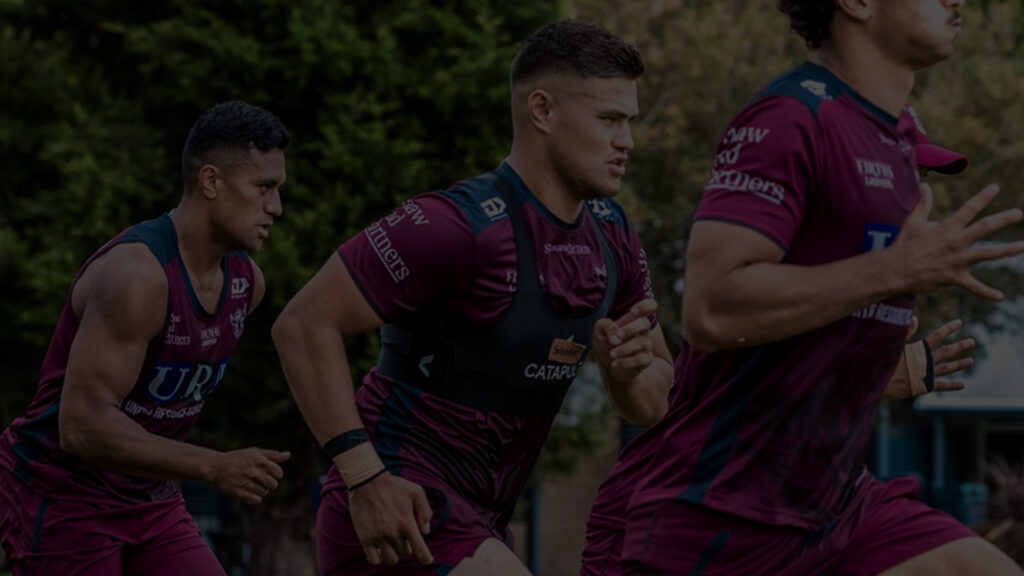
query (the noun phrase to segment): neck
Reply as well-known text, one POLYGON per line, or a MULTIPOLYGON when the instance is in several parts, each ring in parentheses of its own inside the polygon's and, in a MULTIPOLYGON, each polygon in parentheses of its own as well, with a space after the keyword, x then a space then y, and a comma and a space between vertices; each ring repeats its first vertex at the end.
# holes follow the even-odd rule
POLYGON ((216 241, 214 232, 206 217, 193 202, 183 199, 179 205, 169 213, 170 217, 175 227, 178 239, 179 251, 186 268, 194 279, 200 279, 219 274, 222 258, 230 252, 229 248, 216 241))
POLYGON ((582 212, 583 201, 557 173, 539 142, 529 145, 519 145, 515 141, 508 158, 508 162, 543 206, 564 223, 574 223, 582 212))
POLYGON ((819 63, 829 70, 865 98, 894 117, 899 117, 914 85, 914 70, 904 65, 896 62, 884 55, 874 43, 866 41, 863 37, 834 37, 823 46, 819 56, 819 63))

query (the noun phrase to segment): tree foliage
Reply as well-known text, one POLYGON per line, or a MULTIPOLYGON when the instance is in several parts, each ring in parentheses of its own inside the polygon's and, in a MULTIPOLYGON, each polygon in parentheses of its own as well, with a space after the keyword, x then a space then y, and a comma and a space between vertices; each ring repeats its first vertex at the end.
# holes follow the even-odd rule
MULTIPOLYGON (((571 13, 603 24, 635 44, 644 55, 648 70, 640 84, 641 114, 635 125, 636 148, 631 155, 628 179, 622 198, 644 241, 657 288, 661 318, 671 342, 677 345, 681 341, 680 302, 685 251, 693 214, 711 169, 715 147, 730 120, 761 86, 805 60, 816 58, 789 29, 786 17, 776 10, 775 3, 756 0, 664 0, 657 2, 604 3, 593 0, 575 0, 571 13)), ((968 154, 972 165, 966 174, 954 177, 931 175, 928 180, 937 197, 933 218, 944 217, 989 182, 1001 182, 1005 189, 990 211, 1024 204, 1024 191, 1014 186, 1016 170, 1024 156, 1018 128, 1024 124, 1024 64, 1018 53, 1024 37, 1024 5, 1010 0, 994 0, 976 5, 970 2, 962 8, 966 26, 952 59, 920 73, 909 102, 915 107, 935 143, 968 154)), ((958 315, 969 323, 996 328, 993 305, 958 289, 947 289, 918 299, 923 330, 933 328, 958 315)), ((1022 275, 1002 266, 980 270, 979 274, 1013 296, 1021 293, 1022 275)), ((1002 240, 1024 238, 1024 230, 1019 225, 1001 235, 1002 240)))
MULTIPOLYGON (((246 334, 220 389, 211 396, 194 438, 202 443, 223 448, 254 444, 293 451, 284 486, 256 515, 295 520, 276 524, 304 533, 312 525, 309 486, 324 469, 316 445, 290 397, 269 337, 270 325, 285 303, 345 239, 414 193, 445 187, 457 179, 493 168, 507 153, 511 132, 507 87, 508 69, 517 41, 557 15, 558 5, 546 2, 448 1, 323 2, 319 1, 175 0, 157 5, 117 0, 82 3, 65 0, 0 1, 0 164, 7 183, 0 191, 0 273, 6 296, 0 305, 0 346, 5 352, 0 420, 4 424, 23 412, 34 391, 36 375, 73 274, 86 257, 119 230, 170 209, 178 202, 180 152, 189 128, 202 111, 218 101, 238 98, 273 110, 292 131, 283 213, 263 251, 254 256, 267 276, 267 297, 248 323, 246 334)), ((376 360, 373 337, 351 343, 356 377, 376 360)), ((256 547, 257 557, 276 544, 270 537, 256 547)))

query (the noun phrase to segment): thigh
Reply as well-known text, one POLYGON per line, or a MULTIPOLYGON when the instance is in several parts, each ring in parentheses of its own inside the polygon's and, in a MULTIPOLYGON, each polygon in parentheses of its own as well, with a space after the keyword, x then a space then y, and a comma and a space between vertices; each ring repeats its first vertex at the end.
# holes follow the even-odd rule
MULTIPOLYGON (((875 575, 923 554, 957 541, 976 536, 974 532, 948 514, 929 507, 916 499, 919 486, 915 478, 905 477, 884 481, 869 477, 859 489, 860 493, 849 511, 844 513, 834 534, 838 538, 847 538, 844 542, 836 544, 838 551, 829 567, 830 573, 841 575, 875 575)), ((944 572, 929 572, 929 574, 941 574, 944 572)))
POLYGON ((463 559, 449 572, 447 576, 530 576, 528 569, 524 566, 510 548, 497 539, 492 538, 486 540, 479 545, 472 555, 463 559))
POLYGON ((582 554, 581 569, 581 576, 618 576, 622 575, 621 562, 621 553, 623 537, 623 530, 588 522, 586 536, 586 543, 582 554))
POLYGON ((623 573, 648 576, 712 576, 808 574, 814 558, 803 554, 807 551, 808 533, 796 529, 760 525, 675 500, 667 500, 643 506, 630 511, 621 553, 623 573))
MULTIPOLYGON (((474 555, 485 541, 494 540, 501 544, 503 536, 485 522, 472 505, 462 498, 447 491, 424 486, 432 509, 431 529, 424 539, 435 561, 431 566, 423 566, 414 559, 404 560, 393 566, 383 565, 373 566, 366 560, 362 546, 352 524, 348 506, 347 493, 343 490, 333 490, 324 494, 317 516, 317 549, 319 566, 323 576, 379 576, 444 576, 449 574, 464 560, 474 555)), ((500 551, 493 556, 501 559, 500 551)), ((481 558, 492 557, 490 552, 481 558)), ((489 546, 485 551, 493 551, 489 546)))
POLYGON ((144 537, 138 544, 124 548, 124 576, 224 576, 225 571, 203 538, 199 529, 185 507, 184 502, 180 501, 167 509, 155 510, 143 516, 141 525, 145 527, 144 537))
POLYGON ((1024 573, 1016 563, 990 543, 978 536, 954 541, 920 554, 883 572, 881 576, 1019 576, 1024 573))
POLYGON ((59 574, 63 576, 120 576, 122 543, 106 534, 96 522, 90 519, 89 508, 80 504, 49 500, 26 489, 18 481, 2 486, 3 497, 0 501, 0 541, 8 559, 13 576, 23 576, 59 574))

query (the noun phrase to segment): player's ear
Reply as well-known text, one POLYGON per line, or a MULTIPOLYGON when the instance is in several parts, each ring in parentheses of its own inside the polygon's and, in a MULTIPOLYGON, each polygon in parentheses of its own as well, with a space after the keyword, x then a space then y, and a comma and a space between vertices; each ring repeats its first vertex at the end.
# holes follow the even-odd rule
POLYGON ((551 133, 551 124, 555 103, 553 95, 544 89, 534 89, 527 97, 527 112, 530 123, 538 130, 546 134, 551 133))
POLYGON ((862 22, 866 21, 872 17, 876 11, 878 2, 885 0, 835 0, 835 4, 837 12, 844 15, 849 18, 862 22))
POLYGON ((219 169, 215 166, 211 164, 205 164, 199 170, 197 190, 207 199, 212 200, 216 198, 221 179, 221 174, 219 169))

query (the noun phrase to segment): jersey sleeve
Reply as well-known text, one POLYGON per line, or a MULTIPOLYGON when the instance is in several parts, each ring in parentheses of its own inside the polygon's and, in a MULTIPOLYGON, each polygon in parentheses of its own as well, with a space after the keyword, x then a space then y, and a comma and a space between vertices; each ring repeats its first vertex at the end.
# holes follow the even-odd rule
POLYGON ((411 198, 386 217, 371 225, 338 247, 338 252, 355 282, 370 305, 385 322, 395 322, 439 299, 463 288, 472 272, 473 235, 463 214, 451 201, 439 194, 430 193, 411 198))
POLYGON ((800 226, 808 200, 808 195, 814 181, 815 167, 813 152, 816 146, 816 135, 813 112, 798 99, 781 96, 771 96, 755 102, 733 120, 718 146, 713 170, 695 216, 695 220, 720 220, 745 226, 759 232, 788 250, 800 226))
MULTIPOLYGON (((627 313, 632 306, 644 299, 654 299, 654 292, 646 255, 641 241, 632 225, 627 220, 622 227, 615 226, 618 237, 614 238, 620 269, 619 283, 615 299, 609 313, 609 318, 616 319, 627 313)), ((652 325, 657 324, 657 314, 652 314, 650 318, 652 325)))

